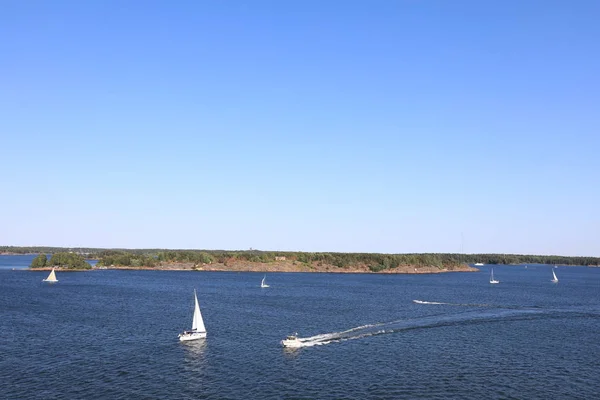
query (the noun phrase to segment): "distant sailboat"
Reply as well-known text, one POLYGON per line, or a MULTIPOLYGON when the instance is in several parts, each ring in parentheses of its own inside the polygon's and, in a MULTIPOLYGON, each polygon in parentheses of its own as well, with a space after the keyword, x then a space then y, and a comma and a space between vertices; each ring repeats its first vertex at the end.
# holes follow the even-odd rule
POLYGON ((558 279, 554 271, 554 269, 552 269, 553 278, 552 281, 554 283, 558 283, 558 279))
POLYGON ((500 283, 500 281, 495 279, 494 280, 493 269, 492 267, 491 271, 490 282, 489 280, 490 284, 496 284, 500 283))
POLYGON ((482 266, 485 264, 483 263, 476 263, 473 265, 478 266, 482 266))
POLYGON ((58 281, 55 274, 55 270, 53 267, 50 273, 46 279, 43 279, 44 283, 45 282, 53 283, 58 282, 58 281))
POLYGON ((261 288, 268 288, 269 286, 269 285, 265 283, 266 275, 265 275, 262 280, 261 283, 261 288))
POLYGON ((200 310, 195 288, 194 293, 195 304, 193 317, 192 328, 190 331, 185 331, 181 334, 179 334, 179 341, 187 341, 199 339, 206 338, 206 331, 202 316, 200 310))

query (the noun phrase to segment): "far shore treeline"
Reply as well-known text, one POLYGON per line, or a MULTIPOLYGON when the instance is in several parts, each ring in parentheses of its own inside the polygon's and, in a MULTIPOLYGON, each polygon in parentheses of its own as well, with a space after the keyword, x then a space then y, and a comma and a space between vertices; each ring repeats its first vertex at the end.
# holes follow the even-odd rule
POLYGON ((405 265, 418 266, 428 266, 442 268, 455 265, 474 263, 495 264, 539 264, 600 266, 600 257, 577 257, 505 254, 463 254, 453 253, 397 254, 363 253, 308 252, 292 252, 249 250, 243 251, 211 250, 126 249, 72 248, 42 247, 24 247, 0 246, 0 254, 40 254, 31 267, 49 267, 62 265, 71 268, 85 269, 90 267, 84 259, 98 259, 98 266, 109 266, 154 267, 166 263, 177 263, 208 264, 217 263, 226 264, 236 261, 263 263, 269 263, 284 259, 290 261, 307 264, 320 263, 345 268, 360 265, 366 266, 373 272, 383 271, 405 265), (46 259, 46 254, 51 254, 50 259, 46 259))

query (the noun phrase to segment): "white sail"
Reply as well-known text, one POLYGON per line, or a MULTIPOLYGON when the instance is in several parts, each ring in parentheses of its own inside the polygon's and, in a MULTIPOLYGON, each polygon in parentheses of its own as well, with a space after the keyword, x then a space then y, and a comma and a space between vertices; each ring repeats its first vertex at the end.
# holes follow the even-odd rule
POLYGON ((266 275, 265 275, 262 280, 261 283, 261 288, 267 288, 270 286, 267 284, 265 284, 266 275))
POLYGON ((493 267, 491 270, 490 282, 491 284, 495 284, 499 283, 499 281, 494 279, 493 271, 493 267))
POLYGON ((205 327, 202 316, 200 310, 196 292, 194 289, 195 305, 194 313, 193 315, 192 330, 200 332, 206 332, 205 327))
POLYGON ((53 268, 50 273, 49 276, 43 281, 50 282, 58 282, 57 278, 56 277, 54 268, 53 268))
POLYGON ((558 283, 558 279, 553 269, 552 271, 553 277, 552 282, 557 283, 558 283))

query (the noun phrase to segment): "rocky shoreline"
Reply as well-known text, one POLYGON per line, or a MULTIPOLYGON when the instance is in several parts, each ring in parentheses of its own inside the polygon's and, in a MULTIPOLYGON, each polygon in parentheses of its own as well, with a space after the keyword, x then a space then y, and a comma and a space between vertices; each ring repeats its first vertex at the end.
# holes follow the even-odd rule
MULTIPOLYGON (((161 263, 154 267, 141 266, 137 267, 125 266, 94 266, 91 270, 147 270, 180 271, 208 271, 231 272, 303 272, 326 273, 353 273, 386 274, 427 274, 453 272, 476 272, 480 270, 465 264, 455 265, 451 265, 443 267, 431 266, 401 265, 395 268, 387 269, 375 272, 370 269, 368 265, 355 265, 344 267, 315 262, 310 264, 293 261, 278 261, 266 263, 243 261, 233 261, 235 262, 205 264, 183 263, 161 263)), ((56 271, 91 271, 88 269, 68 269, 56 268, 56 271)), ((46 267, 42 268, 36 268, 30 270, 48 271, 52 269, 51 267, 46 267)))

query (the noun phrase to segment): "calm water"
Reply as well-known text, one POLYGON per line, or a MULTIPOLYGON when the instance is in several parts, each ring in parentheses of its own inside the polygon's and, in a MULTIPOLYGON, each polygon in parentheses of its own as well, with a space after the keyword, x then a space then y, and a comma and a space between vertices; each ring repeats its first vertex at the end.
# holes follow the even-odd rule
POLYGON ((268 289, 259 288, 263 273, 236 273, 125 271, 58 272, 58 284, 41 284, 47 273, 11 269, 28 265, 32 258, 0 256, 0 398, 171 399, 419 399, 591 399, 600 391, 600 268, 562 267, 555 270, 561 283, 552 285, 550 266, 494 266, 500 285, 490 285, 487 265, 481 272, 432 275, 267 274, 268 289), (207 340, 181 344, 176 334, 191 326, 195 286, 208 332, 207 340), (288 351, 278 345, 283 336, 296 332, 314 346, 288 351), (413 299, 451 304, 414 304, 413 299))

